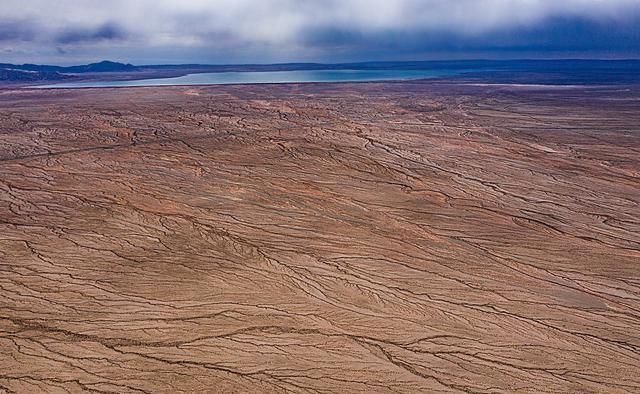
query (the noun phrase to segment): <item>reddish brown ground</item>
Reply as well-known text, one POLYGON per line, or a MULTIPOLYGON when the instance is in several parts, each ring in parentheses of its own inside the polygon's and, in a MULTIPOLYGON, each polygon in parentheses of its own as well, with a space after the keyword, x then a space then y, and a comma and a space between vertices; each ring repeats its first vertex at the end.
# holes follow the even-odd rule
POLYGON ((370 84, 0 91, 0 392, 172 393, 177 392, 640 392, 640 91, 634 87, 552 89, 400 83, 370 84))

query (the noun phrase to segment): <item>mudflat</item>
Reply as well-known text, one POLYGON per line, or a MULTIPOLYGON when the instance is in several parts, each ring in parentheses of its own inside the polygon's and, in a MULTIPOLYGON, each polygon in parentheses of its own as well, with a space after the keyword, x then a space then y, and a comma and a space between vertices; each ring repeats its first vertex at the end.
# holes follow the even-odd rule
POLYGON ((0 89, 0 392, 88 392, 111 393, 243 392, 640 392, 640 87, 556 87, 404 82, 398 83, 266 85, 58 90, 0 89))

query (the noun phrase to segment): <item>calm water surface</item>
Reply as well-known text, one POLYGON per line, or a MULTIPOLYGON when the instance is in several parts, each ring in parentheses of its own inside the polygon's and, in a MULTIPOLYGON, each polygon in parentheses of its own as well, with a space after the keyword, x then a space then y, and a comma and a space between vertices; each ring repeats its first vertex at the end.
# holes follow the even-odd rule
POLYGON ((406 80, 431 78, 454 75, 472 70, 443 70, 317 70, 262 72, 225 72, 192 74, 171 78, 122 81, 104 81, 69 83, 63 83, 41 86, 39 88, 69 88, 92 87, 125 87, 148 86, 187 85, 205 85, 280 83, 317 82, 380 81, 389 80, 406 80))

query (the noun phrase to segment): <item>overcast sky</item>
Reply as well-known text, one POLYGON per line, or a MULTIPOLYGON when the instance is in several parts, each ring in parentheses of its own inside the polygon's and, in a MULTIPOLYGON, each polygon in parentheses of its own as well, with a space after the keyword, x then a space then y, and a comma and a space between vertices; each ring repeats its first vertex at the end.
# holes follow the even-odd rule
POLYGON ((640 0, 301 0, 0 0, 0 62, 72 64, 106 59, 142 64, 175 63, 262 63, 304 61, 335 62, 373 60, 409 60, 467 58, 579 57, 640 58, 640 0))

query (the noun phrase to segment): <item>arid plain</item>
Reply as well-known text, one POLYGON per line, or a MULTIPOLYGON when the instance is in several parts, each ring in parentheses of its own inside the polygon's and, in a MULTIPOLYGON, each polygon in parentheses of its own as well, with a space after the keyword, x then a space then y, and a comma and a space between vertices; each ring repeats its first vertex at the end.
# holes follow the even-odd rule
POLYGON ((323 84, 56 90, 0 89, 0 392, 178 393, 182 392, 640 392, 640 89, 636 86, 591 87, 493 86, 438 82, 323 84))

